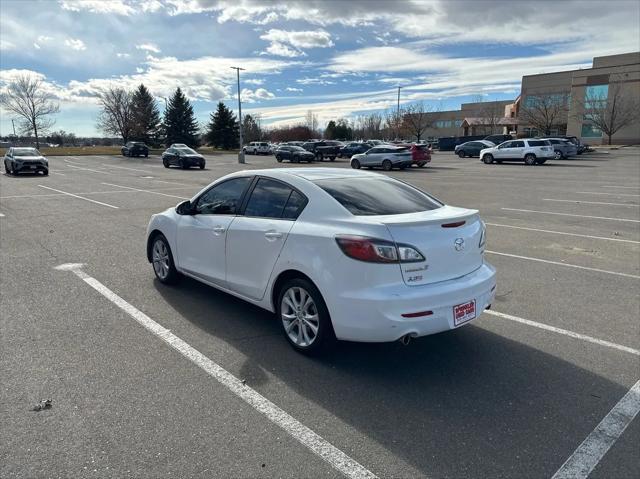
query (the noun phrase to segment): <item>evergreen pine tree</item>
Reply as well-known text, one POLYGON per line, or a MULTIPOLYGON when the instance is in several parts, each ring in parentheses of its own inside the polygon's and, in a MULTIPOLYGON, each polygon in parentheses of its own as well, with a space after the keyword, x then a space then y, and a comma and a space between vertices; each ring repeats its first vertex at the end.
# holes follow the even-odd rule
POLYGON ((210 115, 210 122, 207 126, 207 131, 206 136, 207 142, 217 148, 229 149, 238 147, 239 143, 239 127, 235 116, 232 112, 223 102, 219 102, 216 111, 210 115))
POLYGON ((135 141, 142 141, 149 144, 157 144, 160 130, 160 114, 154 99, 147 88, 142 84, 133 92, 132 101, 132 106, 133 126, 131 139, 135 141))
POLYGON ((199 126, 195 118, 193 108, 188 99, 178 87, 173 95, 169 100, 164 116, 164 124, 165 144, 169 146, 174 143, 183 143, 193 148, 198 147, 198 134, 199 126))

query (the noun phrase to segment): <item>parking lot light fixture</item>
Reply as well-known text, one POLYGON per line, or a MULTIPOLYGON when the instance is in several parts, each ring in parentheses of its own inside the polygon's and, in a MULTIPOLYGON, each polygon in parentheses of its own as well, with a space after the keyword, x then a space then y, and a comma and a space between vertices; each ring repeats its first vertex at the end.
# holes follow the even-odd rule
POLYGON ((243 164, 245 163, 245 160, 243 146, 243 127, 242 123, 241 102, 241 96, 239 74, 240 70, 245 70, 244 68, 238 67, 230 67, 236 70, 237 74, 237 87, 238 101, 238 105, 239 139, 239 144, 238 163, 243 164))

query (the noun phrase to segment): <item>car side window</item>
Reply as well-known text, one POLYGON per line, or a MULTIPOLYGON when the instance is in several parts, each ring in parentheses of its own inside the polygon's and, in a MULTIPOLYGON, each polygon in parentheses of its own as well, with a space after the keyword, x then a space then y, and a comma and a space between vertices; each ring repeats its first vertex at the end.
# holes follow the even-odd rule
POLYGON ((282 216, 283 219, 291 219, 295 220, 299 215, 304 208, 307 201, 305 197, 299 193, 297 191, 293 190, 290 195, 288 200, 284 208, 282 216))
POLYGON ((525 146, 525 145, 524 141, 515 141, 511 142, 512 146, 510 147, 515 148, 524 148, 525 146))
POLYGON ((509 148, 513 147, 513 143, 515 142, 506 142, 502 144, 498 147, 501 149, 505 148, 509 148))
POLYGON ((281 218, 286 205, 292 192, 292 188, 280 182, 265 178, 260 178, 256 184, 251 194, 244 212, 244 216, 272 218, 281 218))
POLYGON ((214 186, 207 191, 197 199, 195 207, 197 214, 205 214, 232 215, 236 214, 240 206, 243 194, 252 181, 252 177, 243 177, 239 178, 235 178, 214 186))

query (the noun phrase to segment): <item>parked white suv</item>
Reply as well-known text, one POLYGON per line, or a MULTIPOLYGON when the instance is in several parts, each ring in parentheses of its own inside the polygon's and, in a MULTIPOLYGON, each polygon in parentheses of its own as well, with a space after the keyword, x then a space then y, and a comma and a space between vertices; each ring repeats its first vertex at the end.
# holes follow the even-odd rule
POLYGON ((265 142, 251 142, 250 144, 244 147, 245 153, 250 154, 258 155, 259 154, 271 154, 271 148, 269 143, 265 142))
POLYGON ((480 155, 480 159, 486 164, 490 164, 494 162, 501 163, 505 160, 514 161, 524 161, 526 165, 543 164, 548 160, 554 158, 554 150, 551 144, 548 140, 532 139, 521 139, 517 140, 512 140, 504 142, 496 146, 481 150, 480 155))

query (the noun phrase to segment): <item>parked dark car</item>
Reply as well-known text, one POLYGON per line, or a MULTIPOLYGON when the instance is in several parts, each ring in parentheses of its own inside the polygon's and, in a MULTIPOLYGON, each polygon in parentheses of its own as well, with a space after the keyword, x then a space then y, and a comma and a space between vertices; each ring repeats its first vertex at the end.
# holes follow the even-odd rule
POLYGON ((149 148, 142 142, 128 142, 121 148, 121 152, 123 156, 135 157, 140 156, 148 157, 149 152, 149 148))
POLYGON ((173 148, 169 147, 162 155, 162 161, 165 168, 168 168, 172 165, 176 165, 183 169, 189 168, 193 166, 197 166, 201 169, 204 169, 206 163, 204 156, 203 156, 192 149, 187 147, 181 147, 173 148))
POLYGON ((496 145, 494 143, 488 140, 474 140, 476 141, 471 141, 455 146, 455 152, 460 158, 471 157, 480 157, 480 150, 487 148, 493 147, 496 145))
POLYGON ((350 158, 352 155, 366 152, 369 149, 373 147, 373 144, 366 142, 353 142, 345 145, 340 148, 338 152, 338 157, 343 158, 343 157, 350 158))
POLYGON ((275 157, 278 162, 282 162, 283 160, 287 160, 294 163, 298 163, 301 161, 311 162, 315 160, 315 155, 301 147, 292 145, 280 145, 275 151, 275 157))
POLYGON ((498 145, 503 142, 512 140, 514 136, 507 134, 494 134, 485 137, 484 140, 492 142, 494 145, 498 145))
POLYGON ((22 172, 41 173, 46 176, 49 172, 48 161, 37 149, 28 147, 11 147, 6 153, 4 160, 4 166, 6 173, 16 175, 22 172))
POLYGON ((338 155, 340 149, 343 145, 341 142, 332 140, 323 140, 321 141, 307 142, 301 147, 314 154, 317 161, 322 161, 326 158, 330 158, 328 159, 333 162, 338 155))

